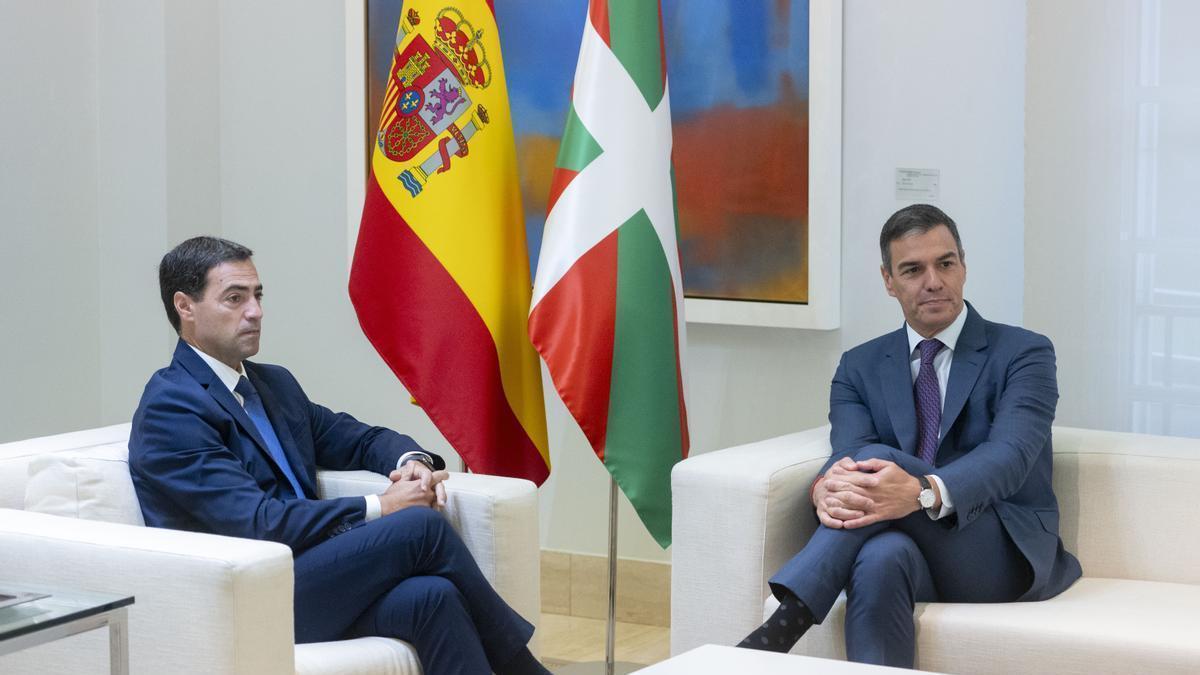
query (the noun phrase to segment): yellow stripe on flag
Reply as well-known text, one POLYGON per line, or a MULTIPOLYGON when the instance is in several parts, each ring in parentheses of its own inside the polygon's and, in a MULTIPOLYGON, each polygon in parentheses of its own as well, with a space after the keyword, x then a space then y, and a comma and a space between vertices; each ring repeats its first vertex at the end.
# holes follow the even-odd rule
MULTIPOLYGON (((467 140, 467 156, 449 155, 449 168, 443 172, 430 171, 427 178, 419 166, 436 156, 441 167, 439 145, 445 139, 456 140, 452 131, 442 131, 406 161, 392 161, 377 147, 372 159, 374 172, 387 199, 453 278, 482 317, 496 345, 505 395, 518 419, 548 464, 549 460, 539 360, 527 337, 525 320, 528 311, 531 284, 529 274, 513 136, 499 38, 492 11, 483 0, 459 0, 452 9, 443 2, 405 2, 404 11, 416 10, 421 20, 396 48, 401 55, 418 38, 424 39, 434 54, 426 68, 439 68, 438 30, 451 20, 464 35, 478 35, 478 42, 471 45, 489 79, 486 86, 461 86, 470 103, 451 112, 459 131, 487 119, 467 140), (408 169, 423 184, 415 197, 398 177, 408 169)), ((466 80, 464 73, 447 73, 447 87, 454 87, 454 75, 466 80)), ((427 94, 421 105, 437 105, 439 100, 427 94)))

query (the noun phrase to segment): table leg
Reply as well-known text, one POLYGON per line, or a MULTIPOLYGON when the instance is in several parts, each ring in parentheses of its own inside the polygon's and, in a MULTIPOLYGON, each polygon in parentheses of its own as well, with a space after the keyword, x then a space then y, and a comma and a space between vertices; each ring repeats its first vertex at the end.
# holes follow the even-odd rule
POLYGON ((127 628, 127 608, 122 607, 110 612, 108 621, 109 639, 110 675, 128 675, 129 667, 128 635, 127 628))

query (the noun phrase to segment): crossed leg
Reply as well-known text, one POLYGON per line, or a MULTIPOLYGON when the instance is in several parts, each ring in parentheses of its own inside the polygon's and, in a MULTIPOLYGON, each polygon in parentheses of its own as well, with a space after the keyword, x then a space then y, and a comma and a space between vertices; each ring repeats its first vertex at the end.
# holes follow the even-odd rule
MULTIPOLYGON (((849 660, 912 668, 915 648, 912 610, 916 602, 932 601, 963 602, 1004 602, 1016 600, 1033 583, 1030 566, 1006 532, 994 510, 988 509, 966 527, 954 530, 918 511, 900 519, 856 529, 831 529, 819 525, 807 545, 770 579, 772 591, 781 601, 789 595, 799 599, 809 610, 817 623, 822 622, 843 589, 847 590, 846 646, 849 660)), ((892 460, 913 475, 934 473, 936 469, 909 454, 877 444, 863 449, 854 458, 859 461, 871 458, 892 460)))
POLYGON ((534 628, 507 605, 487 581, 461 539, 442 515, 428 508, 410 507, 353 529, 301 553, 295 559, 295 626, 297 642, 314 642, 372 635, 401 638, 413 644, 427 673, 484 673, 501 670, 523 654, 534 628))

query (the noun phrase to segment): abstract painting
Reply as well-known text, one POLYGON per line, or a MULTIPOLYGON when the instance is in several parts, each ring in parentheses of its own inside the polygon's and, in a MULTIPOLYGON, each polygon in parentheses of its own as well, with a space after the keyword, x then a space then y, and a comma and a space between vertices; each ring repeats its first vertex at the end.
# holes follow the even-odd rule
MULTIPOLYGON (((678 219, 685 294, 690 298, 801 305, 810 303, 809 132, 810 110, 810 0, 661 0, 673 127, 678 219)), ((566 118, 587 0, 497 0, 496 8, 513 117, 531 266, 536 263, 557 149, 566 118)), ((367 0, 367 120, 376 120, 402 0, 367 0)), ((375 131, 368 123, 368 145, 375 131)))

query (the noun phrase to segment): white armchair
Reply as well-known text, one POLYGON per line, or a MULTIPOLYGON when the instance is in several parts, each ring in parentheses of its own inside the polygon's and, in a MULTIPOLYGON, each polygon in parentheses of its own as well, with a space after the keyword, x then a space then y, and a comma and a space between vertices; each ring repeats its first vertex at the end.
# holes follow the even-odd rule
MULTIPOLYGON (((917 607, 917 668, 930 671, 990 675, 1013 673, 1200 673, 1200 622, 1200 531, 1193 516, 1200 487, 1200 440, 1054 427, 1054 486, 1060 508, 1061 537, 1082 564, 1084 577, 1059 596, 1043 602, 992 604, 919 603, 917 607)), ((671 650, 675 655, 706 643, 735 645, 777 606, 766 584, 770 576, 805 544, 817 524, 809 499, 809 487, 830 453, 829 426, 687 458, 673 469, 673 542, 671 650)), ((842 596, 823 624, 812 629, 791 651, 802 655, 845 659, 842 628, 846 607, 842 596)))
MULTIPOLYGON (((17 583, 135 595, 136 601, 129 611, 130 672, 250 675, 336 674, 418 674, 422 671, 413 649, 402 641, 380 638, 294 645, 292 620, 292 560, 290 550, 282 544, 85 519, 97 510, 83 498, 74 504, 82 519, 24 511, 29 461, 49 453, 84 460, 67 479, 77 481, 81 491, 111 490, 124 500, 133 493, 125 467, 123 484, 104 470, 89 470, 86 463, 120 464, 131 426, 127 424, 0 445, 0 579, 17 583)), ((524 617, 535 623, 539 613, 537 494, 532 482, 456 472, 448 483, 448 516, 499 593, 524 617)), ((107 636, 95 631, 0 658, 0 673, 107 673, 107 636)), ((322 472, 318 476, 319 489, 324 497, 357 495, 381 491, 387 478, 367 472, 322 472)))
POLYGON ((679 654, 706 643, 734 645, 763 620, 763 601, 771 594, 766 580, 801 548, 817 525, 808 503, 808 487, 829 455, 828 426, 691 457, 675 466, 672 475, 673 513, 671 654, 679 654))

